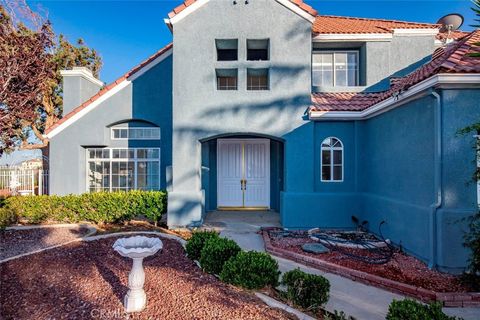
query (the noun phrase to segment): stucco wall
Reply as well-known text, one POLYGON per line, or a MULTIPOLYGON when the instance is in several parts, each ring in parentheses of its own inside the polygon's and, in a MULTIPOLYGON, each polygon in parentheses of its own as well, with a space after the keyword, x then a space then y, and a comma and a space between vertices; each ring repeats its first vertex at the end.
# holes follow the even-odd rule
POLYGON ((87 100, 101 89, 101 86, 86 79, 80 76, 64 76, 63 81, 63 114, 66 114, 87 100))
POLYGON ((50 171, 49 180, 51 194, 86 193, 86 154, 85 147, 161 147, 161 187, 166 189, 165 178, 166 166, 171 165, 171 153, 172 145, 171 141, 172 113, 171 94, 172 86, 170 81, 159 81, 159 79, 171 79, 172 57, 170 56, 145 73, 119 92, 111 97, 93 110, 52 138, 50 142, 50 171), (146 120, 159 126, 161 130, 161 141, 133 140, 111 140, 110 128, 108 126, 117 122, 131 119, 146 120))
MULTIPOLYGON (((228 133, 260 133, 293 140, 285 144, 286 162, 286 187, 292 178, 297 179, 299 175, 309 176, 308 168, 294 168, 295 174, 289 176, 288 169, 295 167, 289 163, 295 152, 304 151, 295 141, 297 134, 304 135, 296 132, 297 128, 306 123, 303 116, 310 102, 311 74, 310 68, 311 54, 311 23, 274 1, 268 0, 249 1, 249 5, 239 1, 236 5, 229 1, 210 1, 173 26, 174 45, 173 82, 173 122, 174 126, 173 137, 173 191, 169 196, 169 208, 168 221, 169 225, 183 225, 201 221, 204 201, 201 180, 201 150, 199 140, 219 134, 228 133), (262 91, 246 91, 246 71, 247 67, 270 67, 270 90, 262 91), (246 39, 266 39, 270 39, 270 60, 261 62, 255 61, 246 61, 246 39), (238 68, 238 91, 216 91, 215 68, 238 68), (238 39, 238 61, 216 62, 215 39, 238 39)), ((313 190, 313 180, 309 187, 313 190)), ((296 183, 292 181, 292 189, 296 183)), ((304 182, 300 188, 305 188, 304 182)))
POLYGON ((315 122, 312 137, 314 144, 313 152, 305 152, 303 164, 313 167, 314 192, 282 192, 281 224, 289 228, 331 227, 335 228, 354 227, 351 219, 352 215, 369 222, 369 229, 378 234, 380 223, 385 222, 382 227, 383 235, 416 256, 442 270, 453 272, 461 272, 465 266, 468 252, 462 245, 466 224, 464 218, 476 212, 477 200, 476 185, 470 181, 475 168, 474 139, 472 135, 458 136, 458 130, 478 121, 478 106, 476 101, 480 101, 480 92, 476 90, 441 90, 442 102, 442 176, 443 202, 434 219, 433 205, 435 201, 435 144, 438 138, 434 123, 436 100, 431 94, 364 121, 349 122, 337 121, 315 122), (327 182, 320 181, 320 145, 324 138, 330 136, 338 137, 344 143, 344 182, 327 182))

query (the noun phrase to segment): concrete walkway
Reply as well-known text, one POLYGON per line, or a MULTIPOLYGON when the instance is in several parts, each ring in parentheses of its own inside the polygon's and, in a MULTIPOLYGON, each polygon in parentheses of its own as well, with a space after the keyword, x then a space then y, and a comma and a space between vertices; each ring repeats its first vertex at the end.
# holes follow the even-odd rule
MULTIPOLYGON (((405 297, 374 287, 365 285, 340 276, 328 273, 296 263, 292 261, 276 257, 281 273, 297 268, 309 273, 322 275, 330 281, 331 286, 330 299, 326 306, 327 310, 333 312, 334 310, 343 311, 359 320, 384 320, 390 303, 394 299, 400 300, 405 297)), ((270 227, 275 226, 280 227, 280 221, 279 214, 274 212, 224 211, 218 211, 207 214, 203 228, 219 230, 221 235, 234 240, 245 250, 265 251, 262 237, 257 233, 261 227, 270 227)), ((480 319, 480 308, 444 308, 445 313, 462 317, 466 320, 475 320, 480 319)))

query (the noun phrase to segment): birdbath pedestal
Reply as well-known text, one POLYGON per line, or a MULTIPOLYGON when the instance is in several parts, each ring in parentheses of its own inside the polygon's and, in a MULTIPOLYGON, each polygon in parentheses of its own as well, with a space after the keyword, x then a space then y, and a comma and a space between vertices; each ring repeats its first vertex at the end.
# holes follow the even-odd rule
POLYGON ((124 299, 124 306, 127 313, 134 312, 140 312, 146 307, 146 295, 143 288, 145 280, 145 275, 143 265, 143 258, 153 255, 163 248, 163 242, 158 238, 152 238, 141 236, 135 236, 127 238, 121 238, 115 241, 113 248, 116 251, 121 255, 133 259, 133 264, 132 269, 129 275, 128 282, 129 291, 128 292, 124 299))

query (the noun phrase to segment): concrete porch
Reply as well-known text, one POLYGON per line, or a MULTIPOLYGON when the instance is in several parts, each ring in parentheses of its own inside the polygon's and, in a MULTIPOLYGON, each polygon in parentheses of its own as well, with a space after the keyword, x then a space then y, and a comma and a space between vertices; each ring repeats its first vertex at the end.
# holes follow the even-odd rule
POLYGON ((201 229, 213 229, 218 231, 221 235, 234 240, 243 248, 246 250, 264 251, 264 247, 263 240, 259 234, 257 234, 261 227, 280 227, 280 214, 274 211, 215 211, 207 213, 201 229))

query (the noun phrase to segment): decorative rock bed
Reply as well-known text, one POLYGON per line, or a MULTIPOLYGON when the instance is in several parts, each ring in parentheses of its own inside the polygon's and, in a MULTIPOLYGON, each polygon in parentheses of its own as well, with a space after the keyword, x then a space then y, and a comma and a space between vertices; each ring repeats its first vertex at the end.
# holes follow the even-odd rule
MULTIPOLYGON (((396 251, 389 263, 381 265, 373 265, 351 259, 336 252, 314 254, 303 251, 302 246, 308 243, 315 243, 316 241, 309 238, 308 233, 305 238, 298 234, 291 238, 276 238, 269 235, 278 233, 277 228, 266 228, 261 232, 265 243, 266 251, 274 255, 301 263, 327 272, 336 274, 367 284, 383 288, 394 292, 413 297, 426 302, 439 301, 446 307, 459 307, 480 306, 480 293, 468 292, 469 288, 462 284, 458 277, 430 270, 424 263, 415 258, 396 251)), ((356 254, 359 254, 357 249, 352 248, 348 250, 357 250, 356 254)))
MULTIPOLYGON (((124 319, 124 311, 122 300, 127 292, 128 274, 131 268, 131 259, 121 257, 111 249, 116 237, 92 241, 71 243, 67 245, 9 261, 0 264, 0 281, 2 285, 2 294, 0 298, 0 313, 6 319, 89 319, 93 318, 124 319)), ((148 297, 146 309, 140 313, 130 315, 135 319, 182 319, 186 317, 200 319, 295 319, 290 314, 267 306, 252 294, 222 283, 213 276, 204 273, 194 263, 185 256, 182 245, 174 240, 162 238, 163 246, 162 252, 144 260, 146 280, 145 287, 148 297)))
POLYGON ((45 225, 41 226, 25 226, 11 227, 4 230, 0 230, 0 261, 20 255, 32 252, 54 246, 60 245, 80 238, 95 232, 94 228, 87 225, 45 225))

